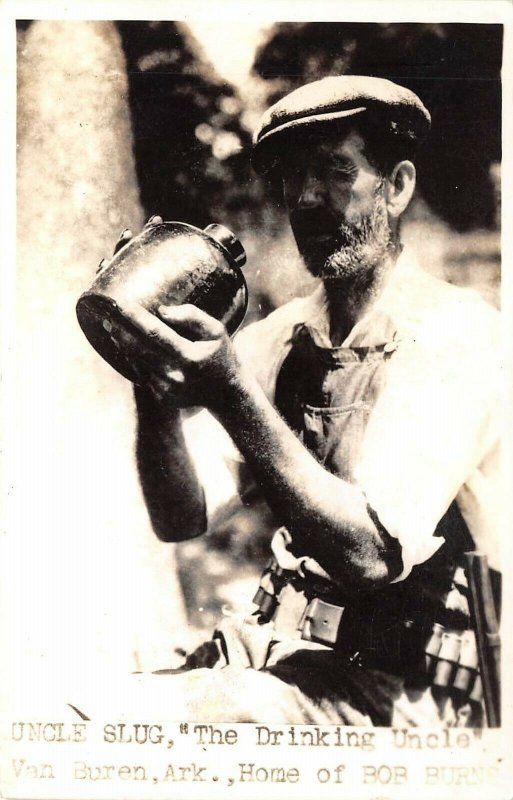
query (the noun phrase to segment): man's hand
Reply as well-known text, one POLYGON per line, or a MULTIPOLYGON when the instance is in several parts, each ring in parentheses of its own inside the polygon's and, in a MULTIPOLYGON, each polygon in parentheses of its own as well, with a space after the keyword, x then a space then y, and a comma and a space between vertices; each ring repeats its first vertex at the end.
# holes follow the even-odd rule
MULTIPOLYGON (((112 331, 110 335, 119 348, 130 355, 134 367, 141 375, 141 385, 159 401, 170 408, 177 408, 195 405, 209 406, 219 400, 222 395, 223 381, 229 380, 237 368, 237 360, 230 340, 222 323, 191 305, 173 306, 160 306, 157 316, 138 305, 120 308, 130 325, 112 331)), ((114 256, 132 239, 132 231, 127 228, 121 234, 114 248, 114 256)), ((154 215, 146 223, 145 228, 162 223, 162 216, 154 215)), ((105 268, 109 262, 105 258, 100 262, 99 269, 105 268)))
MULTIPOLYGON (((114 247, 112 256, 114 256, 134 237, 130 228, 125 228, 121 233, 114 247)), ((152 215, 144 226, 146 228, 163 222, 163 218, 158 215, 152 215)), ((110 259, 104 257, 100 261, 97 268, 97 273, 107 267, 110 263, 110 259)))
POLYGON ((223 324, 203 311, 190 304, 176 306, 160 306, 157 316, 138 306, 123 309, 124 315, 138 332, 143 334, 151 347, 152 354, 151 375, 147 384, 155 397, 175 407, 199 405, 214 409, 222 402, 224 387, 234 379, 239 367, 234 348, 223 324))

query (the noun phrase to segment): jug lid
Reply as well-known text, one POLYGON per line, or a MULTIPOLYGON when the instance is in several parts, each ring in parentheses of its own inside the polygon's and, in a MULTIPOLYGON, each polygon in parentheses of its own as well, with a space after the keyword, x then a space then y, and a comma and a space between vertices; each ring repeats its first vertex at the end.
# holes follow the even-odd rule
POLYGON ((237 266, 242 267, 246 262, 246 254, 243 246, 238 238, 227 228, 223 224, 213 223, 205 228, 203 232, 214 239, 226 250, 237 266))

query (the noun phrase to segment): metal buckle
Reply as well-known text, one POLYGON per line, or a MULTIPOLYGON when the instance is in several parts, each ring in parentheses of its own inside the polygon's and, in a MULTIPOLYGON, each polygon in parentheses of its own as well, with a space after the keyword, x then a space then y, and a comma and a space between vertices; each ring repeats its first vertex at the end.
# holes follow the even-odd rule
POLYGON ((274 556, 267 565, 262 574, 259 586, 252 602, 259 607, 261 617, 267 621, 272 620, 275 616, 281 601, 281 594, 283 590, 295 577, 294 573, 280 567, 274 556))
POLYGON ((315 642, 329 646, 333 646, 337 643, 338 632, 344 609, 340 606, 334 605, 316 597, 311 600, 306 609, 300 624, 301 637, 303 640, 315 642))

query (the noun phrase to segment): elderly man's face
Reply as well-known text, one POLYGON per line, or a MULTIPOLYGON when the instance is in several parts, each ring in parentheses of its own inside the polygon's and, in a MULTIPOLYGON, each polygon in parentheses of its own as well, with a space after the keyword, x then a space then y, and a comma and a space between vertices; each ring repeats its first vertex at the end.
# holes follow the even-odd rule
POLYGON ((359 133, 353 131, 344 136, 340 135, 292 145, 282 160, 284 195, 290 217, 291 226, 300 252, 311 273, 325 280, 345 280, 373 269, 381 263, 393 246, 384 193, 385 181, 364 155, 364 142, 359 133))

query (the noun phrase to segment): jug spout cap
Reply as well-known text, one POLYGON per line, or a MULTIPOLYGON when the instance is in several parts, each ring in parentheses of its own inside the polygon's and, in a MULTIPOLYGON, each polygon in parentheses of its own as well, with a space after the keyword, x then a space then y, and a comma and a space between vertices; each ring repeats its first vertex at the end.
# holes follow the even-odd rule
POLYGON ((246 254, 243 246, 237 237, 227 228, 223 225, 216 223, 208 225, 204 230, 204 233, 216 240, 228 253, 237 266, 242 267, 246 262, 246 254))

